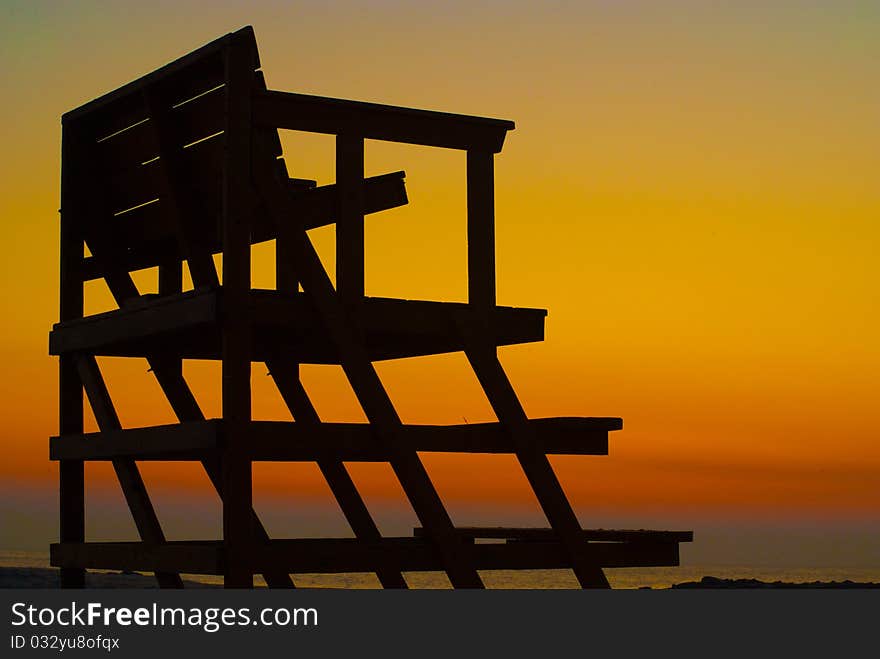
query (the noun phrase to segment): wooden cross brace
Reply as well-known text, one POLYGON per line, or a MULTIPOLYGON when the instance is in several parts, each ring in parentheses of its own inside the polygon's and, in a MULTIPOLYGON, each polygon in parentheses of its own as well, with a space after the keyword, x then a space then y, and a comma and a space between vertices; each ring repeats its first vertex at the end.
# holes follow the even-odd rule
MULTIPOLYGON (((483 583, 474 565, 469 547, 457 535, 453 524, 417 453, 406 449, 396 439, 402 423, 369 358, 356 338, 357 328, 353 317, 340 300, 285 192, 272 175, 272 158, 260 156, 253 158, 254 180, 258 193, 262 195, 275 223, 279 237, 287 244, 297 268, 297 275, 304 291, 314 303, 328 333, 337 349, 339 361, 363 410, 388 456, 391 467, 401 484, 417 516, 435 545, 452 584, 458 588, 483 588, 483 583)), ((257 136, 257 146, 265 148, 272 138, 264 133, 257 136)), ((340 188, 340 195, 344 197, 346 190, 340 188)), ((349 305, 357 305, 349 298, 349 305)))

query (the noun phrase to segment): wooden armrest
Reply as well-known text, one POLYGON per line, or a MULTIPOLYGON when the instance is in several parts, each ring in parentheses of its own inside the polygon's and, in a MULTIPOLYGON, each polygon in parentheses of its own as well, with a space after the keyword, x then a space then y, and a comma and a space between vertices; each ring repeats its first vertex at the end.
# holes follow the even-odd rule
POLYGON ((501 150, 506 133, 515 127, 512 121, 446 113, 270 90, 265 91, 255 90, 253 100, 253 115, 255 123, 261 127, 288 129, 331 134, 350 134, 372 139, 421 145, 496 153, 501 150))

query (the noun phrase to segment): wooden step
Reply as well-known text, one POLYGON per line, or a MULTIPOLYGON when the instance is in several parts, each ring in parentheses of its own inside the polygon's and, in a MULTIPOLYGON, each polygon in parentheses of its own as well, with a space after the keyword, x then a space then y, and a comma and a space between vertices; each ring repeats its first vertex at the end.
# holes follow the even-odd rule
MULTIPOLYGON (((225 424, 220 420, 50 437, 50 460, 111 460, 122 457, 151 461, 174 460, 199 460, 220 452, 225 444, 224 433, 225 424)), ((253 421, 248 426, 247 446, 252 461, 313 461, 328 454, 344 461, 388 461, 388 456, 374 436, 374 430, 369 424, 325 423, 313 428, 293 422, 253 421)), ((403 448, 424 452, 505 454, 513 452, 513 443, 504 427, 496 422, 458 425, 403 425, 398 441, 403 448)), ((536 418, 530 421, 540 450, 550 454, 585 455, 608 455, 608 433, 623 427, 619 418, 572 418, 536 418)))
MULTIPOLYGON (((50 334, 50 354, 56 355, 74 352, 85 352, 100 356, 136 357, 151 354, 161 354, 189 359, 220 359, 220 321, 223 308, 223 287, 160 297, 146 297, 122 309, 56 324, 50 334)), ((456 323, 467 322, 475 314, 469 304, 366 297, 353 312, 363 335, 369 358, 374 361, 455 352, 464 348, 456 323)), ((337 352, 312 304, 303 293, 282 293, 272 290, 251 290, 247 315, 253 324, 252 359, 260 362, 274 355, 288 356, 299 363, 338 364, 337 352)), ((489 332, 497 346, 543 341, 546 310, 497 306, 491 310, 489 332)))
MULTIPOLYGON (((251 553, 251 569, 255 574, 271 570, 292 573, 333 573, 372 572, 379 566, 402 571, 433 571, 442 569, 442 563, 436 549, 426 537, 388 537, 375 542, 365 542, 351 538, 282 539, 253 545, 251 553)), ((225 565, 225 550, 222 541, 185 541, 151 545, 135 542, 58 543, 50 546, 50 564, 56 567, 119 570, 156 571, 174 571, 182 573, 223 575, 225 565)), ((565 569, 570 567, 570 559, 559 542, 522 543, 507 544, 474 544, 468 551, 477 570, 565 569)), ((602 542, 585 544, 583 551, 601 567, 654 567, 679 565, 678 543, 602 542)))
MULTIPOLYGON (((604 529, 583 529, 583 539, 593 542, 623 542, 666 543, 693 542, 693 531, 665 531, 638 529, 634 530, 604 529)), ((480 539, 489 539, 519 542, 552 542, 555 538, 555 532, 550 528, 520 527, 457 527, 456 531, 464 538, 473 540, 480 539)), ((425 529, 416 526, 413 530, 415 537, 421 537, 425 535, 425 529)))

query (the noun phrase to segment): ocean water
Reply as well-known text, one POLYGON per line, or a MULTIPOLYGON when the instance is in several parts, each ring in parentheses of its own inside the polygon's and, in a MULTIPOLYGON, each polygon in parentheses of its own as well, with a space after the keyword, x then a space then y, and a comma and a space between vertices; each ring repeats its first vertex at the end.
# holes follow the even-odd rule
MULTIPOLYGON (((755 579, 767 582, 780 581, 799 583, 822 581, 880 582, 880 568, 802 567, 792 568, 719 565, 684 565, 678 567, 656 568, 626 568, 606 569, 606 574, 613 588, 623 589, 652 588, 669 588, 672 584, 699 580, 706 576, 730 579, 755 579)), ((572 572, 565 570, 481 571, 486 587, 504 589, 573 589, 579 587, 572 572)), ((296 584, 301 587, 355 589, 381 587, 374 574, 307 574, 293 575, 296 584)), ((36 552, 0 551, 0 567, 33 568, 49 568, 48 554, 36 552)), ((434 572, 405 573, 407 582, 411 588, 435 589, 451 588, 444 573, 434 572)), ((187 580, 210 584, 222 584, 222 578, 203 575, 184 575, 187 580)), ((255 580, 256 585, 265 585, 258 576, 255 580)))

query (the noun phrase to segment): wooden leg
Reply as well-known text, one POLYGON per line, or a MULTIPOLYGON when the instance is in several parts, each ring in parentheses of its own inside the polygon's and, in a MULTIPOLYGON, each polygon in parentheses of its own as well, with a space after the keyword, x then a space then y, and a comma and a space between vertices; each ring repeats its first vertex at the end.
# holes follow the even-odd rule
POLYGON ((234 448, 226 450, 222 463, 223 538, 225 550, 224 588, 253 588, 253 561, 251 552, 252 538, 252 476, 251 463, 247 456, 234 448))
MULTIPOLYGON (((80 543, 84 541, 84 465, 83 461, 63 460, 60 463, 60 542, 80 543)), ((60 572, 61 588, 83 588, 85 584, 85 570, 81 568, 62 568, 60 572)))

